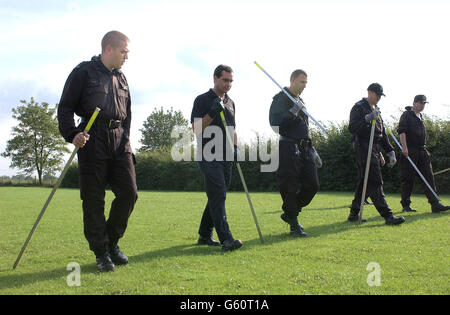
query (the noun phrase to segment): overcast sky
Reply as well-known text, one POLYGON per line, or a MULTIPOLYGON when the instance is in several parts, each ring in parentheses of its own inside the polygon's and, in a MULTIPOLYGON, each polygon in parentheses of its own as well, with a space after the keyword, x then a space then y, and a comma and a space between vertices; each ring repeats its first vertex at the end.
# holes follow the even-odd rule
MULTIPOLYGON (((234 84, 229 94, 236 104, 237 131, 242 141, 250 140, 255 131, 269 136, 273 135, 268 122, 268 112, 272 98, 279 90, 252 62, 257 61, 283 86, 288 85, 290 73, 299 67, 308 73, 308 84, 303 94, 309 113, 319 121, 340 123, 348 120, 349 112, 354 103, 367 95, 366 89, 371 82, 378 82, 383 85, 386 96, 379 104, 385 120, 398 119, 402 108, 411 104, 415 94, 425 94, 430 102, 425 109, 426 114, 450 120, 449 71, 450 42, 447 37, 450 26, 450 1, 430 0, 350 1, 303 0, 252 1, 248 0, 118 1, 66 1, 38 0, 18 1, 0 0, 0 58, 1 62, 0 87, 0 152, 4 151, 14 122, 11 109, 19 105, 21 99, 29 100, 32 96, 39 102, 58 103, 67 76, 76 65, 100 53, 100 40, 109 30, 120 30, 131 39, 129 59, 122 68, 129 82, 133 102, 132 145, 135 151, 139 146, 141 124, 156 107, 179 110, 189 119, 194 98, 212 87, 212 73, 217 64, 225 63, 234 69, 234 84)), ((0 157, 0 175, 12 175, 19 170, 9 170, 9 160, 0 157)))

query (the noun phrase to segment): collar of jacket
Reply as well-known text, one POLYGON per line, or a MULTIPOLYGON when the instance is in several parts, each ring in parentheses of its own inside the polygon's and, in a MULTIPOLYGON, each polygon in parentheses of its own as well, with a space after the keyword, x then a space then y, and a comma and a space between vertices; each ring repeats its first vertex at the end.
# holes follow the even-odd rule
MULTIPOLYGON (((214 99, 218 97, 212 88, 210 88, 209 92, 208 90, 209 96, 213 99, 214 99)), ((225 103, 230 99, 227 93, 225 93, 225 96, 223 100, 222 99, 223 103, 225 103)))
POLYGON ((98 56, 93 56, 91 60, 96 68, 97 70, 110 74, 114 75, 118 75, 122 74, 122 71, 117 69, 115 69, 112 71, 111 71, 107 68, 106 67, 101 60, 101 55, 96 55, 98 56))

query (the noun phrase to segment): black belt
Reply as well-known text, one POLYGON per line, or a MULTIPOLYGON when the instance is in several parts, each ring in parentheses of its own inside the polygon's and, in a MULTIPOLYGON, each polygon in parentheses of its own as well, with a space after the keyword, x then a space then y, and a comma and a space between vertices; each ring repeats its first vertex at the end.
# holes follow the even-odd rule
POLYGON ((283 136, 280 135, 279 141, 284 141, 294 143, 296 144, 301 148, 312 145, 312 141, 309 139, 304 138, 297 140, 296 140, 283 136))
MULTIPOLYGON (((94 124, 95 125, 107 128, 108 129, 114 129, 118 128, 122 125, 122 121, 120 120, 109 119, 105 119, 97 118, 94 124)), ((83 123, 87 121, 84 117, 81 119, 81 123, 83 123)))
POLYGON ((121 120, 107 119, 100 119, 96 121, 96 124, 100 126, 105 127, 109 129, 114 129, 118 128, 122 125, 122 121, 121 120))

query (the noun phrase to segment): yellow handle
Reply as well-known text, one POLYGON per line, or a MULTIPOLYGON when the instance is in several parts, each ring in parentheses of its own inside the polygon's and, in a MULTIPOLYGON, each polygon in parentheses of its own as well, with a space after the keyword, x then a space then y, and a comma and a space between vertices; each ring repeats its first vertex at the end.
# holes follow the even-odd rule
POLYGON ((96 107, 96 108, 89 121, 88 122, 88 123, 85 128, 84 132, 87 133, 88 133, 97 117, 100 110, 100 108, 96 107))

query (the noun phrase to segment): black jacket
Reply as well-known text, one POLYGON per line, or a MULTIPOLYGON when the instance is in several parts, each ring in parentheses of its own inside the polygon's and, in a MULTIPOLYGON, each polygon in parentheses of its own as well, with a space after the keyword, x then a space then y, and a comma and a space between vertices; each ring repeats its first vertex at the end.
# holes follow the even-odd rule
POLYGON ((426 130, 421 113, 420 118, 416 115, 411 106, 407 106, 405 111, 402 115, 400 119, 398 129, 397 131, 399 135, 405 133, 408 148, 421 148, 425 146, 426 142, 426 130))
MULTIPOLYGON (((366 98, 364 98, 356 103, 353 107, 350 113, 350 119, 348 129, 353 134, 355 143, 368 143, 370 139, 371 123, 367 123, 365 120, 365 116, 371 113, 372 111, 371 107, 366 98)), ((387 152, 393 151, 393 148, 389 141, 388 137, 385 130, 383 121, 380 115, 375 123, 374 143, 381 145, 383 149, 387 152)))
MULTIPOLYGON (((301 111, 298 117, 294 116, 289 110, 295 105, 283 91, 274 96, 270 109, 269 116, 269 121, 272 128, 279 127, 279 135, 298 141, 302 139, 311 139, 309 128, 309 123, 308 116, 301 111)), ((291 94, 287 88, 284 89, 294 98, 296 97, 291 94)))
POLYGON ((82 131, 83 126, 76 126, 74 120, 74 113, 88 121, 97 106, 101 109, 97 119, 108 119, 121 120, 124 131, 124 137, 129 147, 129 140, 131 117, 131 99, 127 81, 123 73, 119 70, 110 71, 102 63, 99 56, 94 56, 91 60, 80 63, 71 73, 66 81, 60 102, 58 108, 58 115, 59 129, 61 134, 67 142, 72 142, 75 135, 82 131))

